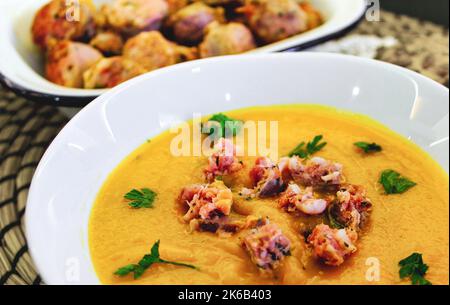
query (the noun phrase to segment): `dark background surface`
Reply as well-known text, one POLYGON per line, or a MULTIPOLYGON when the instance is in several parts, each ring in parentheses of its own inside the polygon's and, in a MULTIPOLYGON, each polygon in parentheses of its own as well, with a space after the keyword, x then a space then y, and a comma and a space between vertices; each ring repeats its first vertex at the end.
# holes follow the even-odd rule
POLYGON ((426 20, 432 21, 439 24, 449 27, 449 0, 380 0, 381 8, 398 13, 404 14, 426 20))

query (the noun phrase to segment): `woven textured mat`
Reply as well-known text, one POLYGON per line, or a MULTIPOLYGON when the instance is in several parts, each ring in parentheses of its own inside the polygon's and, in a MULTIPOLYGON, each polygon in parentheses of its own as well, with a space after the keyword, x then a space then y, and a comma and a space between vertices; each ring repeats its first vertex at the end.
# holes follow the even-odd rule
POLYGON ((59 113, 57 109, 49 106, 38 106, 4 91, 0 87, 0 284, 40 284, 41 280, 32 263, 27 247, 24 235, 23 218, 28 190, 35 169, 46 148, 67 121, 66 117, 59 113))
MULTIPOLYGON (((68 120, 57 109, 47 106, 38 106, 14 95, 0 88, 0 284, 41 284, 41 280, 34 267, 28 251, 24 234, 23 218, 27 195, 33 173, 46 148, 56 135, 60 129, 68 120)), ((412 69, 448 86, 449 76, 449 39, 448 30, 436 25, 411 18, 383 12, 381 22, 362 22, 351 34, 375 35, 381 37, 394 36, 400 43, 393 48, 383 49, 378 52, 377 58, 389 62, 412 69)))
POLYGON ((380 22, 363 22, 350 34, 373 35, 381 37, 395 37, 398 41, 397 46, 378 50, 377 59, 395 64, 410 69, 428 77, 448 87, 449 85, 449 30, 441 26, 428 22, 409 17, 382 11, 380 22))

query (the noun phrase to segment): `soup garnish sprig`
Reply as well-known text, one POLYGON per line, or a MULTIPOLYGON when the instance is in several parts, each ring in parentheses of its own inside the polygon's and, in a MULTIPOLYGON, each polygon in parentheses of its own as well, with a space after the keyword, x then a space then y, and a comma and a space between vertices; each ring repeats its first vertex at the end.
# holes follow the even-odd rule
POLYGON ((366 153, 369 154, 367 153, 381 152, 382 150, 382 146, 381 146, 376 143, 372 143, 361 141, 359 142, 354 143, 355 146, 361 149, 366 153))
POLYGON ((417 185, 416 183, 412 181, 407 178, 400 175, 401 174, 391 169, 387 169, 382 172, 379 182, 383 187, 387 195, 388 194, 401 194, 405 192, 411 188, 417 185))
POLYGON ((114 274, 121 277, 126 276, 131 273, 133 273, 134 280, 140 278, 146 270, 156 263, 165 264, 169 264, 177 266, 185 267, 193 269, 199 269, 194 266, 189 264, 176 262, 165 260, 160 257, 159 248, 160 241, 158 239, 154 244, 151 249, 150 254, 146 254, 137 264, 130 264, 122 267, 116 270, 114 274))
POLYGON ((151 208, 157 195, 154 191, 148 188, 143 188, 140 190, 134 189, 124 195, 124 198, 129 201, 128 203, 130 207, 138 209, 139 208, 151 208))
POLYGON ((401 279, 410 278, 413 285, 431 285, 433 284, 424 277, 429 267, 423 261, 422 254, 418 253, 414 253, 399 262, 400 269, 399 274, 401 279))
POLYGON ((308 142, 309 143, 302 142, 295 147, 288 155, 290 157, 297 156, 304 159, 308 158, 312 155, 321 150, 327 145, 327 142, 321 142, 323 138, 323 135, 318 135, 314 137, 312 141, 308 142))

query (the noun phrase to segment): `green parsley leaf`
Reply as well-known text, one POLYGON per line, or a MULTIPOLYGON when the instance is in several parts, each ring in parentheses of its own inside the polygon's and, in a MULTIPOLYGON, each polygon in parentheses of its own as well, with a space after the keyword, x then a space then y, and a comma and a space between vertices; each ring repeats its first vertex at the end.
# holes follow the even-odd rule
POLYGON ((407 178, 403 177, 397 172, 393 170, 386 170, 382 172, 382 173, 379 181, 384 188, 386 194, 400 194, 405 192, 411 188, 417 185, 416 183, 412 181, 407 178))
POLYGON ((319 142, 323 139, 323 135, 316 135, 312 141, 305 144, 305 142, 302 142, 293 149, 288 155, 289 157, 296 156, 297 156, 304 159, 310 157, 310 156, 324 148, 327 144, 327 142, 323 142, 321 143, 319 142))
POLYGON ((357 142, 353 144, 355 145, 355 146, 362 149, 365 153, 379 152, 382 151, 382 147, 379 145, 375 143, 361 142, 357 142))
POLYGON ((126 199, 131 201, 128 203, 130 207, 135 208, 149 208, 153 207, 153 203, 157 194, 153 191, 152 190, 147 188, 144 188, 140 190, 134 189, 127 193, 124 197, 126 199))
POLYGON ((229 134, 235 136, 239 133, 240 129, 238 124, 237 123, 241 122, 241 121, 231 118, 224 114, 221 113, 215 114, 205 123, 206 128, 208 128, 208 132, 204 132, 209 135, 211 135, 212 134, 214 130, 210 122, 218 122, 220 125, 220 130, 219 134, 223 137, 227 134, 229 134))
POLYGON ((423 261, 422 254, 418 253, 414 253, 399 262, 400 267, 399 274, 400 278, 403 279, 409 277, 413 285, 431 285, 433 284, 424 278, 424 277, 429 267, 423 261))
POLYGON ((118 269, 117 270, 114 274, 121 276, 124 276, 132 272, 136 269, 137 265, 131 264, 129 265, 127 265, 118 269))
POLYGON ((114 274, 121 277, 126 276, 132 272, 135 280, 142 276, 144 272, 154 264, 157 263, 169 264, 179 266, 185 267, 193 269, 197 269, 195 266, 188 264, 169 261, 160 258, 159 247, 160 242, 158 239, 154 244, 151 249, 150 254, 146 254, 137 264, 133 264, 127 265, 116 270, 114 274))

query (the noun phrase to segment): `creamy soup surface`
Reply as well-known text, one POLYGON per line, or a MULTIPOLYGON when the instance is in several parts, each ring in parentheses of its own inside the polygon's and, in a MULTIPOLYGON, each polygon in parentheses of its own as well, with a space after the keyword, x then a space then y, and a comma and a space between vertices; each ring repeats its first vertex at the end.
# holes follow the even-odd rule
POLYGON ((274 198, 245 200, 238 196, 239 189, 248 183, 248 173, 257 158, 248 156, 240 157, 245 167, 235 177, 223 180, 233 191, 232 215, 269 217, 270 222, 278 225, 291 242, 291 255, 285 258, 274 272, 260 272, 241 245, 242 237, 249 232, 242 231, 230 236, 222 236, 207 232, 191 231, 183 219, 177 199, 183 186, 205 182, 203 171, 208 157, 173 157, 170 151, 170 144, 175 134, 166 132, 142 145, 124 160, 109 176, 98 194, 91 213, 89 228, 89 244, 92 261, 100 281, 105 284, 410 284, 410 279, 399 280, 399 261, 415 252, 421 253, 429 268, 426 278, 434 284, 449 284, 449 182, 447 174, 421 149, 386 128, 366 117, 319 106, 295 106, 291 105, 249 108, 225 113, 230 117, 241 120, 270 121, 277 120, 279 124, 279 157, 284 156, 302 141, 308 141, 317 135, 323 135, 328 145, 315 155, 341 163, 346 181, 365 187, 373 205, 370 221, 359 235, 356 252, 346 259, 345 263, 337 267, 326 266, 315 258, 306 244, 301 229, 321 221, 320 217, 293 215, 279 209, 274 198), (150 249, 156 240, 160 240, 160 254, 163 259, 196 265, 198 270, 163 264, 154 264, 136 281, 132 275, 120 277, 113 274, 119 267, 138 262, 150 249), (403 194, 386 195, 378 181, 382 170, 394 169, 418 184, 403 194), (158 193, 153 208, 131 209, 123 196, 131 189, 149 188, 158 193), (359 141, 376 142, 384 148, 380 153, 365 154, 352 144, 359 141), (374 263, 379 262, 379 281, 370 281, 374 263))

